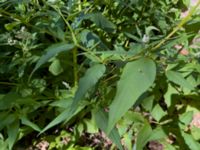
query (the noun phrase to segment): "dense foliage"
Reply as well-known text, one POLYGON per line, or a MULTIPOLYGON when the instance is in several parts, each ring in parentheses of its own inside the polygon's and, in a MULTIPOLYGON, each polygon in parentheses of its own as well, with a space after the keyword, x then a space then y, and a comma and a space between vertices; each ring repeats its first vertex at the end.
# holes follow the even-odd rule
POLYGON ((38 143, 51 149, 117 149, 140 150, 144 149, 157 150, 173 150, 177 149, 184 150, 199 150, 200 130, 199 118, 200 104, 200 59, 199 31, 200 23, 199 7, 200 1, 193 4, 188 0, 67 0, 0 0, 0 103, 0 146, 3 150, 20 149, 32 146, 39 147, 38 143), (188 14, 184 17, 183 11, 188 14))

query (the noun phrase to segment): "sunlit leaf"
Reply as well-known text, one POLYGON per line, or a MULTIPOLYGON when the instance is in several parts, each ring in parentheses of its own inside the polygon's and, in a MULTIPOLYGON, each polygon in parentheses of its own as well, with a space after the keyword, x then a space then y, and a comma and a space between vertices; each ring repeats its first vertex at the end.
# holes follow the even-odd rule
POLYGON ((152 117, 157 121, 161 121, 159 120, 167 114, 164 110, 163 112, 163 110, 158 103, 153 109, 151 112, 152 117))
POLYGON ((186 88, 192 90, 194 90, 194 88, 181 74, 181 73, 170 70, 167 70, 169 71, 165 71, 167 72, 165 73, 169 81, 170 81, 182 87, 182 88, 186 88))
POLYGON ((191 150, 199 150, 200 146, 200 144, 196 141, 194 140, 192 136, 182 131, 181 133, 185 141, 185 142, 190 149, 191 150))
POLYGON ((49 67, 49 71, 54 75, 56 76, 63 72, 63 69, 61 65, 59 60, 57 59, 55 59, 49 67))

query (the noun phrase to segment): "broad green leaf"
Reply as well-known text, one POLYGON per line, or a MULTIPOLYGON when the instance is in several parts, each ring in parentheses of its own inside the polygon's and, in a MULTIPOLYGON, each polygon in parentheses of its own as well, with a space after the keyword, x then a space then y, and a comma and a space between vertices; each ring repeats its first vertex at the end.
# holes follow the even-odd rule
MULTIPOLYGON (((99 128, 106 133, 106 130, 108 122, 108 116, 106 112, 102 109, 101 108, 99 109, 95 112, 95 117, 96 123, 99 128)), ((118 132, 117 128, 113 128, 109 134, 108 136, 117 146, 120 150, 122 150, 123 149, 121 144, 120 137, 119 133, 118 132)))
POLYGON ((147 96, 144 100, 143 99, 141 103, 142 107, 148 111, 151 111, 153 106, 153 104, 155 97, 156 96, 152 95, 148 97, 147 96))
POLYGON ((191 133, 194 138, 194 139, 199 141, 200 139, 200 128, 197 127, 193 125, 193 127, 192 125, 190 131, 191 129, 191 133))
POLYGON ((97 26, 108 32, 112 32, 116 29, 116 25, 114 24, 105 17, 100 13, 91 13, 93 14, 89 14, 84 17, 84 19, 88 19, 95 23, 96 25, 97 26))
POLYGON ((71 107, 72 113, 78 106, 79 101, 83 99, 85 95, 91 88, 95 86, 95 85, 98 81, 103 75, 106 69, 104 65, 102 64, 96 64, 94 65, 86 71, 85 75, 81 78, 79 82, 77 92, 76 90, 75 96, 71 107))
POLYGON ((163 110, 158 103, 153 109, 151 113, 152 117, 157 121, 161 121, 159 120, 167 114, 167 113, 163 111, 163 110))
POLYGON ((110 106, 109 116, 109 120, 107 132, 111 131, 115 124, 133 105, 141 95, 149 89, 149 88, 153 83, 155 79, 156 73, 156 68, 155 64, 151 59, 145 58, 141 58, 141 59, 131 62, 127 63, 123 71, 120 79, 117 85, 117 92, 115 97, 111 105, 110 106))
POLYGON ((200 144, 196 141, 195 141, 191 135, 186 133, 182 131, 181 132, 181 133, 183 137, 185 142, 190 149, 191 150, 199 150, 200 146, 200 144))
POLYGON ((40 127, 36 124, 32 122, 25 116, 24 116, 20 118, 22 122, 22 124, 23 124, 30 127, 36 131, 40 132, 41 131, 40 127))
POLYGON ((154 129, 151 134, 148 140, 149 141, 151 141, 163 139, 167 137, 168 136, 166 132, 161 128, 163 127, 158 127, 154 129))
POLYGON ((199 141, 200 139, 200 128, 197 127, 193 125, 191 128, 191 135, 192 135, 194 139, 199 141))
POLYGON ((170 107, 172 103, 172 95, 175 94, 179 94, 179 92, 170 84, 168 84, 168 88, 166 93, 164 95, 165 102, 167 105, 167 107, 170 107))
POLYGON ((85 119, 84 118, 83 123, 86 128, 86 132, 92 134, 98 133, 98 131, 99 131, 94 119, 93 118, 91 119, 85 119))
POLYGON ((63 72, 63 69, 60 63, 59 59, 55 59, 49 67, 49 70, 52 74, 56 76, 63 72))
POLYGON ((53 57, 62 52, 68 51, 74 48, 74 45, 73 44, 69 44, 65 42, 60 43, 54 44, 50 46, 45 50, 46 52, 47 53, 41 56, 41 57, 34 68, 31 74, 31 75, 39 68, 44 64, 49 61, 49 59, 53 57))
POLYGON ((19 129, 19 122, 17 119, 16 121, 9 125, 7 128, 8 137, 6 141, 8 142, 9 150, 12 150, 12 148, 17 139, 17 137, 19 129))
POLYGON ((182 88, 186 88, 192 90, 194 90, 194 88, 181 74, 181 73, 169 70, 167 72, 166 70, 166 74, 165 72, 167 79, 168 77, 168 80, 182 87, 182 88))
POLYGON ((134 146, 134 150, 143 150, 144 146, 146 145, 149 140, 150 136, 151 136, 152 132, 151 126, 147 123, 146 123, 139 132, 137 136, 136 143, 134 146))
POLYGON ((192 120, 193 116, 193 111, 188 111, 184 113, 179 116, 179 120, 186 125, 189 125, 192 120))

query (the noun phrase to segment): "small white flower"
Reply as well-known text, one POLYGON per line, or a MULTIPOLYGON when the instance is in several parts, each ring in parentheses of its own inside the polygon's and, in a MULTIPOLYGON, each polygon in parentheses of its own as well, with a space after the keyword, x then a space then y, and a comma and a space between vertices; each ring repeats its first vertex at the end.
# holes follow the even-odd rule
POLYGON ((16 44, 17 42, 17 40, 13 40, 12 38, 8 38, 7 43, 11 46, 16 44))
POLYGON ((21 32, 25 32, 25 30, 26 30, 24 26, 22 26, 20 30, 21 32))
POLYGON ((144 35, 142 39, 143 44, 144 43, 148 43, 149 41, 149 36, 145 34, 144 35))

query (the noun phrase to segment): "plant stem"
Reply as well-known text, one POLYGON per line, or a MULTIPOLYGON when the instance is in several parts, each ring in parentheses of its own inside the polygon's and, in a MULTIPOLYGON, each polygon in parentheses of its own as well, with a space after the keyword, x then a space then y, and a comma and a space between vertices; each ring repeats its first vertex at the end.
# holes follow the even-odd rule
POLYGON ((1 85, 6 85, 15 86, 19 85, 16 83, 4 82, 0 82, 1 85))
POLYGON ((77 58, 77 48, 76 46, 73 50, 73 65, 74 79, 74 86, 76 87, 78 83, 78 71, 77 58))
POLYGON ((172 31, 172 32, 169 33, 167 37, 166 37, 159 43, 154 47, 150 50, 153 51, 159 48, 168 40, 169 40, 169 38, 181 28, 191 17, 192 15, 198 7, 200 4, 200 0, 199 0, 195 7, 192 8, 187 16, 184 18, 182 20, 172 31))

